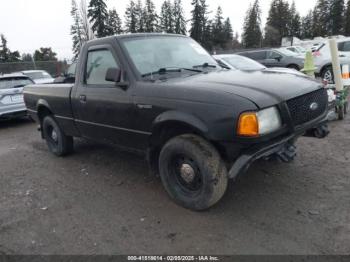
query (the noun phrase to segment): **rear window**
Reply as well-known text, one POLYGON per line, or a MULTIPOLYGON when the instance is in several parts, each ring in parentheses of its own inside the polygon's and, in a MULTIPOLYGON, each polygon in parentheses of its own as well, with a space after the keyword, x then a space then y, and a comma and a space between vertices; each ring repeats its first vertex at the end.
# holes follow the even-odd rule
POLYGON ((265 51, 261 51, 257 52, 249 52, 245 54, 247 55, 244 55, 254 60, 262 60, 266 59, 267 55, 267 52, 265 51))
POLYGON ((26 78, 2 78, 4 79, 0 79, 0 89, 7 89, 23 87, 27 85, 33 84, 33 83, 30 79, 26 78))

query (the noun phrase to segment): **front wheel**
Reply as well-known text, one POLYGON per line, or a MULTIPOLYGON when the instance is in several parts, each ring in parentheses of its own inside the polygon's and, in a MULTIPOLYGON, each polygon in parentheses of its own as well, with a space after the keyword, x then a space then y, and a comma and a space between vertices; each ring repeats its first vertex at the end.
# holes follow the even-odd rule
POLYGON ((183 135, 172 139, 165 145, 161 151, 159 159, 159 169, 162 182, 166 190, 173 200, 180 205, 189 209, 198 211, 207 209, 216 204, 223 196, 226 191, 228 182, 228 177, 227 170, 224 163, 216 149, 209 143, 201 137, 193 135, 183 135))
POLYGON ((64 156, 72 152, 73 150, 73 137, 67 136, 66 136, 53 117, 53 116, 48 115, 50 116, 47 116, 43 119, 42 124, 43 134, 49 148, 52 153, 57 156, 64 156))

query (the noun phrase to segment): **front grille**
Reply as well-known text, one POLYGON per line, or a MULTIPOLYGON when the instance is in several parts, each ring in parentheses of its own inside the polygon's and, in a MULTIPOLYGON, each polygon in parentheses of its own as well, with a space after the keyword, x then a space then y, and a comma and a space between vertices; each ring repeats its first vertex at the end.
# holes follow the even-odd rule
POLYGON ((322 115, 326 111, 328 104, 328 95, 326 89, 320 89, 315 91, 299 97, 287 101, 287 105, 289 109, 294 126, 298 126, 313 120, 322 115), (314 104, 317 103, 317 106, 314 104))

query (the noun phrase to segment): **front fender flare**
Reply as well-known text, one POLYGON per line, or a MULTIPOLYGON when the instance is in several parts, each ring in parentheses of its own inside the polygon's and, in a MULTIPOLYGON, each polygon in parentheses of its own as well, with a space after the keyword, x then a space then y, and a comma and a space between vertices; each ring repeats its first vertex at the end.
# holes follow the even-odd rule
POLYGON ((160 125, 166 122, 172 121, 181 122, 195 128, 203 134, 207 134, 209 130, 205 123, 202 120, 195 116, 191 114, 186 113, 177 111, 167 111, 158 116, 154 121, 152 126, 152 130, 154 130, 160 125))

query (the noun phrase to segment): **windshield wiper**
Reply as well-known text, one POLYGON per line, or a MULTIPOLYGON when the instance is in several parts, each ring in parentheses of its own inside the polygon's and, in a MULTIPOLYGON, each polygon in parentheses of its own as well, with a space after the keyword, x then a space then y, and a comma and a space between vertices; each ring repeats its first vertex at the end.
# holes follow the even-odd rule
POLYGON ((198 69, 190 68, 184 68, 171 67, 167 68, 160 68, 159 70, 141 75, 143 77, 155 75, 163 75, 168 73, 177 72, 181 73, 183 71, 189 71, 193 72, 202 73, 203 71, 198 69))
POLYGON ((207 63, 203 63, 205 64, 197 65, 193 66, 193 68, 201 68, 199 67, 206 68, 217 68, 217 65, 207 63))

